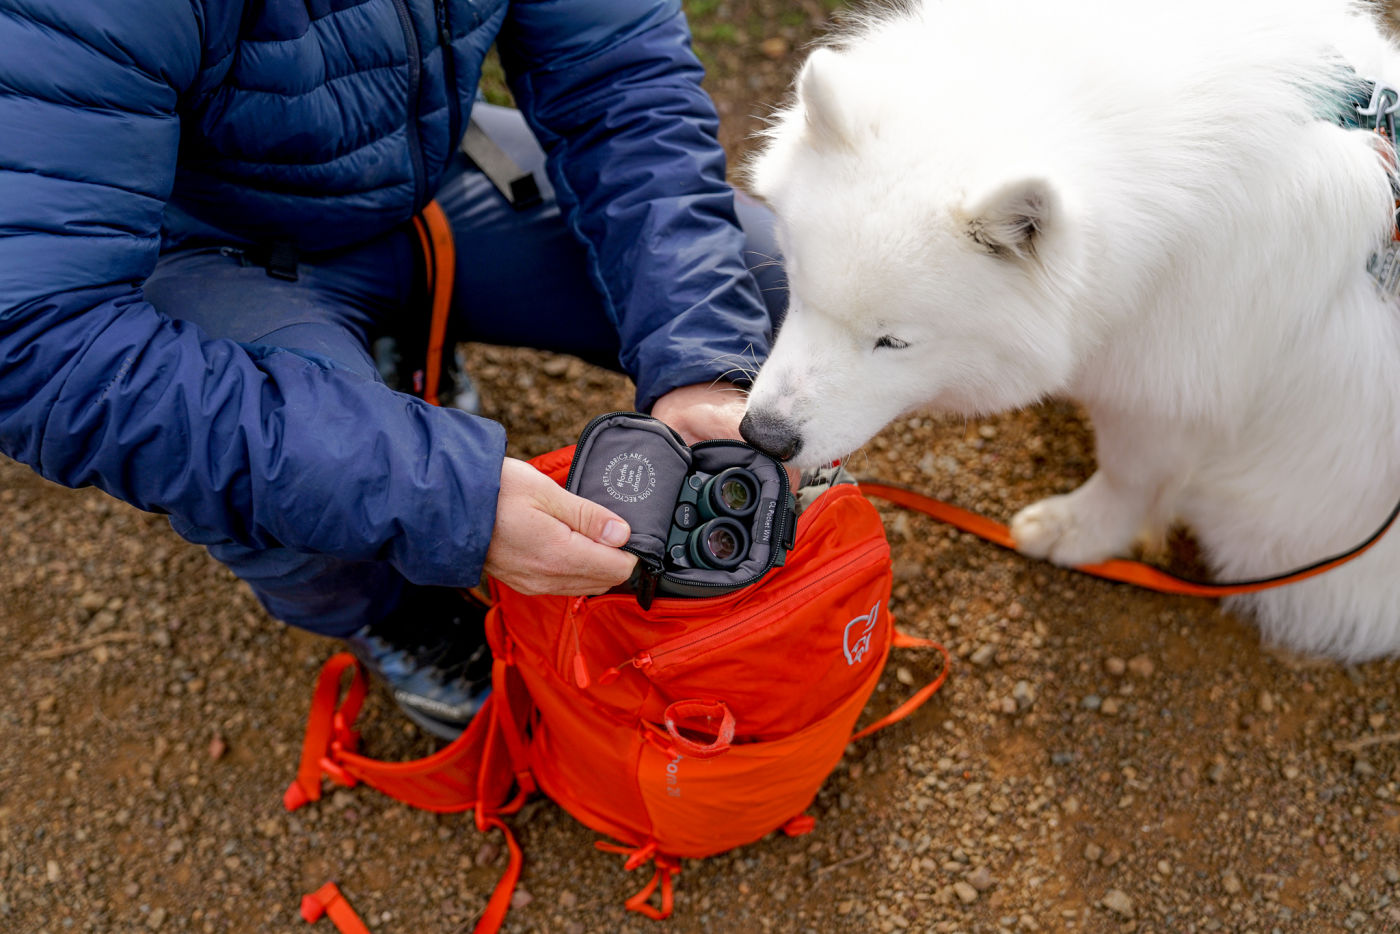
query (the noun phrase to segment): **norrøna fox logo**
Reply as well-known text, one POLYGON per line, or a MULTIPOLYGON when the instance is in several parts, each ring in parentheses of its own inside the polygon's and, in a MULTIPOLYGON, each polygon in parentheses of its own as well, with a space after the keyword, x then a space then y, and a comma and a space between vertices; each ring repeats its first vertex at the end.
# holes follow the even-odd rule
POLYGON ((879 601, 877 601, 868 613, 853 619, 846 625, 843 637, 843 650, 849 667, 861 662, 870 648, 878 617, 879 601))

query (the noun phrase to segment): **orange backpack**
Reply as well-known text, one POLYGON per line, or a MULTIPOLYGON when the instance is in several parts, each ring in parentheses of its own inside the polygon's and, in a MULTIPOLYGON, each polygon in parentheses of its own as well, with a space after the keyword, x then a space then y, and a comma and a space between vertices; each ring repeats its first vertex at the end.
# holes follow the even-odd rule
MULTIPOLYGON (((652 880, 625 904, 658 920, 672 913, 672 880, 683 858, 703 858, 756 840, 779 828, 794 836, 813 828, 804 812, 850 742, 908 714, 937 690, 947 675, 947 654, 939 677, 885 717, 857 733, 854 728, 893 645, 942 648, 895 632, 888 609, 892 575, 889 547, 879 515, 855 485, 837 485, 822 494, 800 514, 794 549, 761 583, 717 598, 658 598, 646 612, 630 594, 578 597, 524 596, 492 580, 486 631, 494 656, 493 693, 463 736, 429 757, 411 762, 387 763, 358 754, 353 724, 366 690, 364 675, 348 652, 327 661, 317 686, 297 777, 283 798, 289 810, 321 797, 323 776, 348 787, 361 781, 410 805, 440 812, 474 810, 479 830, 500 829, 506 837, 511 859, 475 929, 498 930, 521 870, 522 855, 502 816, 514 813, 538 790, 586 825, 618 843, 599 842, 599 848, 627 855, 626 870, 654 862, 652 880), (345 670, 354 672, 349 689, 337 710, 345 670), (649 900, 660 889, 660 908, 649 900)), ((365 930, 333 885, 303 900, 302 914, 310 922, 327 913, 344 932, 365 930)), ((563 484, 573 448, 536 458, 534 465, 563 484)))

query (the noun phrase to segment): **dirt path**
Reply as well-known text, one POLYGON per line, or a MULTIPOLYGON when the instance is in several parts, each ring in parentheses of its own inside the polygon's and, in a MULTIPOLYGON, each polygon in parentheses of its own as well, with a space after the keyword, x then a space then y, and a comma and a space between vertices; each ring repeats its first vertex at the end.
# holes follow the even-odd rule
MULTIPOLYGON (((620 908, 644 880, 623 873, 618 858, 593 851, 594 835, 545 800, 515 819, 529 862, 509 931, 1018 931, 1400 932, 1400 664, 1308 665, 1262 651, 1254 631, 1207 601, 1157 597, 1029 562, 912 515, 885 513, 898 569, 893 611, 907 630, 945 642, 956 658, 949 686, 912 719, 854 747, 816 800, 817 830, 797 840, 778 837, 684 868, 674 919, 661 928, 620 908)), ((334 644, 274 624, 223 568, 173 534, 165 523, 90 491, 62 491, 9 461, 0 462, 0 931, 25 934, 83 931, 307 931, 295 914, 300 895, 334 877, 377 934, 462 931, 482 905, 505 860, 463 817, 420 814, 359 789, 290 815, 281 808, 315 671, 334 644)), ((1092 471, 1089 432, 1072 407, 1054 405, 970 425, 909 418, 886 429, 852 464, 858 475, 908 484, 1004 519, 1032 498, 1072 488, 1092 471)), ((824 4, 691 2, 733 151, 756 124, 749 116, 775 98, 824 4)), ((531 455, 571 442, 591 414, 630 405, 623 381, 561 357, 472 347, 487 412, 508 425, 514 455, 531 455)), ((412 756, 433 748, 372 697, 365 741, 374 752, 412 756)), ((894 658, 872 706, 885 709, 937 668, 930 657, 894 658)))

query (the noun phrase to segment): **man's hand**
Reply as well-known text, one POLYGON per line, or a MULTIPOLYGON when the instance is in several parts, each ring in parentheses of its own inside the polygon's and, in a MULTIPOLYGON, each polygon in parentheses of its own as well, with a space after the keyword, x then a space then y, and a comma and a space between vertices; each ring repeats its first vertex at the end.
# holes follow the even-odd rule
POLYGON ((717 381, 713 383, 694 384, 678 388, 662 396, 653 406, 651 414, 678 432, 687 444, 713 439, 742 440, 738 427, 745 411, 747 396, 742 390, 728 382, 717 381))
POLYGON ((623 520, 604 507, 570 493, 523 461, 507 457, 503 462, 495 523, 484 566, 485 572, 523 594, 588 595, 602 593, 627 580, 637 560, 634 555, 617 549, 629 539, 630 531, 623 520))
MULTIPOLYGON (((727 382, 718 381, 714 383, 690 385, 678 388, 664 395, 654 404, 651 414, 677 431, 688 445, 704 440, 721 439, 743 440, 738 428, 746 409, 747 393, 727 382)), ((789 477, 789 484, 795 494, 800 485, 800 472, 784 464, 789 477)))

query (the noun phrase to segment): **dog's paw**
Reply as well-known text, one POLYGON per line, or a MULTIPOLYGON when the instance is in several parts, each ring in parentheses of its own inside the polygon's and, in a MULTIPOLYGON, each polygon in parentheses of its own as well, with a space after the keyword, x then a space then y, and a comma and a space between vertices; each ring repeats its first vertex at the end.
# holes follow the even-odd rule
POLYGON ((1073 566, 1098 562, 1112 556, 1116 550, 1117 541, 1108 541, 1098 523, 1086 522, 1080 510, 1075 509, 1074 494, 1046 498, 1020 510, 1012 519, 1010 531, 1017 549, 1024 554, 1065 566, 1073 566))

